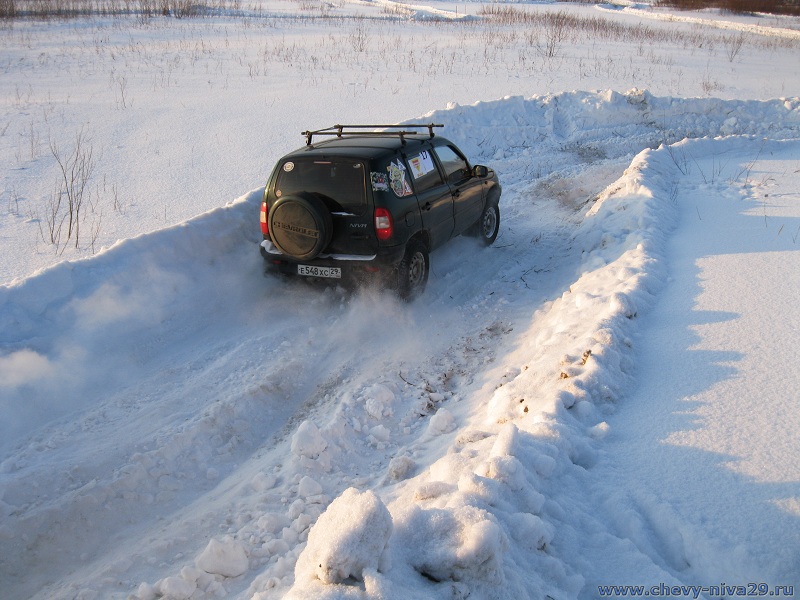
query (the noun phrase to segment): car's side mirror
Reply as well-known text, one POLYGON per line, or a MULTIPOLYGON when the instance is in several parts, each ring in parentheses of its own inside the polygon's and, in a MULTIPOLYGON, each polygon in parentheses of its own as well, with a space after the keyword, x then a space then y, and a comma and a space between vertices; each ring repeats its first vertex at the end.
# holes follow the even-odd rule
POLYGON ((473 177, 484 178, 488 176, 488 167, 481 165, 477 165, 473 167, 473 177))

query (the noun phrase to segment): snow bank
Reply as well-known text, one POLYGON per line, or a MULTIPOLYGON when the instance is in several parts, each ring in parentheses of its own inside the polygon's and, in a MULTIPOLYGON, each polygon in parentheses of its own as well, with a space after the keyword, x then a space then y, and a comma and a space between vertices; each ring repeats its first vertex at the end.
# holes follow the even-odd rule
POLYGON ((645 90, 632 89, 624 93, 609 90, 598 92, 577 91, 529 97, 508 97, 491 102, 481 102, 468 106, 452 105, 445 110, 434 111, 424 116, 425 120, 444 124, 446 135, 458 143, 468 155, 494 165, 500 162, 504 184, 534 179, 536 173, 549 173, 560 166, 586 163, 634 154, 644 149, 677 142, 685 138, 712 137, 723 135, 754 135, 780 139, 794 136, 800 127, 800 99, 794 98, 759 101, 658 97, 645 90))
POLYGON ((260 191, 255 191, 222 208, 211 211, 185 223, 118 243, 90 259, 62 262, 33 276, 0 287, 0 382, 0 409, 8 416, 0 422, 0 445, 6 447, 46 421, 84 407, 89 395, 85 392, 111 371, 127 376, 128 366, 114 361, 112 352, 103 352, 125 340, 129 343, 143 330, 154 328, 173 317, 170 304, 203 277, 196 273, 219 260, 250 258, 255 271, 259 267, 257 258, 248 255, 257 242, 250 219, 260 200, 260 191), (52 322, 45 337, 41 335, 43 319, 52 322), (64 382, 77 383, 77 387, 67 393, 64 382), (87 356, 95 357, 87 363, 87 356))

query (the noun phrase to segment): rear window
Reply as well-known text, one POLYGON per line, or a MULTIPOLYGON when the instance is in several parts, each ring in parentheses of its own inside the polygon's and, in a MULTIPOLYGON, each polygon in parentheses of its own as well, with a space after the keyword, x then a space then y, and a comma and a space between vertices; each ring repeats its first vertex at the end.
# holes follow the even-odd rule
POLYGON ((302 160, 285 161, 280 167, 275 188, 276 198, 301 192, 314 193, 320 195, 332 211, 362 214, 366 207, 366 190, 365 169, 361 162, 343 159, 325 160, 302 160))

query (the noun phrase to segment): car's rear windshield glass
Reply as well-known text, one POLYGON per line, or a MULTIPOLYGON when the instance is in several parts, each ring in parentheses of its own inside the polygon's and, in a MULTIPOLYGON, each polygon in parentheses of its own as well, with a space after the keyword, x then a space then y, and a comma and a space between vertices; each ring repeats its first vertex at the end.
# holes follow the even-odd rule
POLYGON ((323 160, 314 160, 303 159, 286 161, 280 167, 275 189, 276 196, 280 197, 302 192, 319 194, 333 212, 338 211, 359 214, 363 213, 366 206, 366 187, 365 168, 361 162, 343 159, 323 160))

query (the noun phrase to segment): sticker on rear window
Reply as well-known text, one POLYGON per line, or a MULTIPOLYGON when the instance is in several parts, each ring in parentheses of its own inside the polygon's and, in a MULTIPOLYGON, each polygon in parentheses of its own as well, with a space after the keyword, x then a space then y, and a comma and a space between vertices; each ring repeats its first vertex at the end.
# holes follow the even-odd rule
POLYGON ((391 162, 387 168, 389 173, 390 185, 392 190, 396 196, 401 197, 407 196, 413 194, 409 183, 406 176, 406 170, 403 164, 399 162, 391 162))
POLYGON ((387 174, 379 172, 370 172, 371 178, 372 187, 373 191, 389 191, 389 186, 387 178, 387 174))
POLYGON ((287 172, 291 172, 294 168, 294 163, 290 161, 291 162, 286 162, 283 167, 284 171, 287 172))

